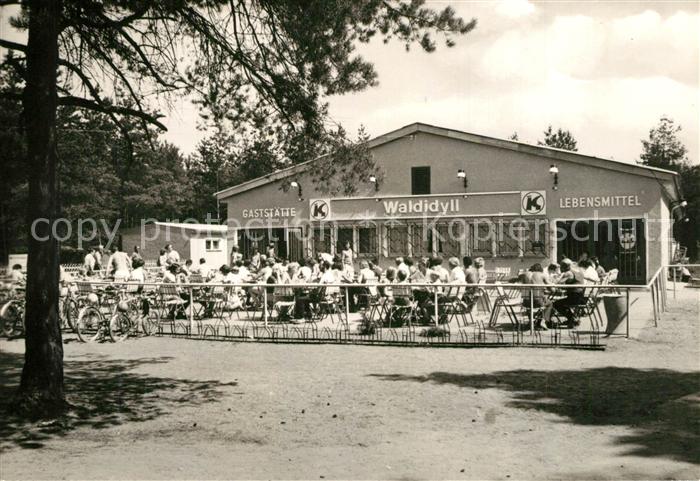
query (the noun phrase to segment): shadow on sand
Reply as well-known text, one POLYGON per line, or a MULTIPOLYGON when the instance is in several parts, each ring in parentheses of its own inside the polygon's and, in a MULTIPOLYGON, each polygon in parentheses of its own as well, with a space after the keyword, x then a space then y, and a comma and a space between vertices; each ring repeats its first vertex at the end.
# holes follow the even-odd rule
POLYGON ((0 449, 6 449, 14 446, 27 449, 41 448, 50 438, 64 436, 80 426, 98 429, 130 423, 147 421, 170 412, 177 406, 217 402, 225 395, 223 388, 237 383, 222 383, 218 381, 201 381, 158 377, 136 372, 142 366, 168 362, 172 358, 166 357, 130 359, 112 359, 99 355, 82 356, 85 360, 70 360, 65 363, 65 385, 67 401, 73 406, 67 415, 49 422, 37 423, 9 414, 7 403, 12 397, 18 385, 24 360, 22 354, 0 352, 0 407, 2 414, 0 421, 0 449))
POLYGON ((425 376, 409 376, 398 374, 375 374, 369 375, 388 381, 395 381, 448 384, 470 389, 497 389, 509 392, 512 399, 507 405, 518 409, 538 410, 562 416, 572 423, 583 425, 627 426, 635 432, 616 441, 630 448, 627 454, 648 457, 664 457, 700 465, 700 374, 659 369, 647 370, 611 367, 572 371, 556 371, 518 370, 479 375, 463 375, 444 372, 435 372, 425 376))

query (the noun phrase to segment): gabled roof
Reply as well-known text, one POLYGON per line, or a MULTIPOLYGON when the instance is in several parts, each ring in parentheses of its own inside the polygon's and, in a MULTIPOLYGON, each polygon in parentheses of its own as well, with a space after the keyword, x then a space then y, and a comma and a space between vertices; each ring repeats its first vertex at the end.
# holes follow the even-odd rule
MULTIPOLYGON (((395 140, 421 132, 473 143, 519 152, 560 161, 565 161, 636 175, 673 182, 678 173, 672 171, 577 153, 565 150, 502 139, 445 128, 422 123, 414 123, 369 140, 368 145, 370 149, 389 143, 395 140)), ((308 169, 316 159, 310 160, 228 188, 213 194, 220 200, 290 176, 301 173, 308 169)))

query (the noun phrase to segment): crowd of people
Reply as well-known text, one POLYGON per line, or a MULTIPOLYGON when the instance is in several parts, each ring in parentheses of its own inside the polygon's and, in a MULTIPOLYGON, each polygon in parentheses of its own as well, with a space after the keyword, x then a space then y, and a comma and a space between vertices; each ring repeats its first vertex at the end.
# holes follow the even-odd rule
MULTIPOLYGON (((449 289, 446 285, 484 285, 489 278, 483 257, 451 257, 446 260, 438 256, 416 258, 396 257, 393 266, 383 269, 375 259, 357 259, 349 242, 334 256, 325 252, 295 261, 290 261, 276 252, 275 244, 271 243, 261 252, 256 247, 246 260, 236 245, 232 248, 229 265, 212 266, 203 257, 196 264, 189 258, 183 263, 179 254, 170 243, 161 250, 154 269, 145 270, 145 262, 137 245, 129 255, 118 246, 114 246, 108 256, 101 246, 91 248, 85 255, 81 271, 73 277, 61 269, 61 281, 65 283, 83 278, 90 278, 100 271, 103 277, 117 281, 144 283, 148 281, 177 284, 274 284, 266 289, 270 303, 276 298, 293 296, 296 288, 304 284, 328 285, 325 295, 338 295, 341 291, 338 285, 347 284, 348 300, 351 311, 357 310, 365 299, 378 296, 392 297, 392 284, 417 284, 411 288, 418 300, 431 298, 426 293, 445 295, 449 289)), ((575 262, 564 256, 558 264, 550 264, 546 270, 537 262, 526 271, 504 281, 541 286, 525 291, 522 305, 544 309, 543 322, 536 326, 545 330, 554 312, 563 315, 569 324, 574 324, 573 306, 583 303, 585 285, 599 283, 608 275, 596 257, 584 253, 575 262), (551 299, 561 285, 580 285, 581 287, 563 289, 557 299, 551 299)), ((231 291, 230 308, 244 307, 247 303, 258 302, 262 294, 262 287, 238 287, 231 291)), ((466 287, 459 293, 467 308, 473 307, 482 291, 476 287, 466 287)), ((24 281, 20 266, 12 266, 11 282, 16 285, 24 281)))

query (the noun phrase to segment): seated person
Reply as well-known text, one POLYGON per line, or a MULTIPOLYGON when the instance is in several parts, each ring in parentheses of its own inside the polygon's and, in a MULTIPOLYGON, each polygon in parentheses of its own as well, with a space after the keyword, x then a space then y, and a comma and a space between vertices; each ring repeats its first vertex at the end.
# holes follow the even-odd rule
MULTIPOLYGON (((575 321, 572 306, 580 305, 585 302, 583 287, 577 287, 564 289, 566 297, 557 300, 546 307, 543 317, 547 323, 551 320, 552 309, 565 316, 567 320, 567 327, 574 327, 575 321)), ((561 265, 561 269, 562 273, 558 284, 562 285, 583 285, 585 282, 582 270, 573 265, 569 259, 563 259, 561 265)))
MULTIPOLYGON (((545 307, 550 303, 546 295, 547 289, 540 287, 523 291, 523 304, 524 308, 529 309, 531 305, 534 309, 545 307)), ((523 276, 524 284, 542 285, 551 283, 548 276, 544 272, 540 263, 535 263, 529 268, 528 275, 523 276)), ((542 317, 538 317, 534 327, 539 329, 546 330, 546 326, 542 326, 542 317)))
POLYGON ((583 273, 584 280, 585 284, 597 284, 601 281, 596 270, 593 265, 592 261, 588 259, 584 259, 578 262, 578 267, 583 273))
POLYGON ((22 266, 19 264, 14 264, 10 273, 10 282, 12 287, 19 287, 23 286, 26 282, 26 278, 22 270, 22 266))

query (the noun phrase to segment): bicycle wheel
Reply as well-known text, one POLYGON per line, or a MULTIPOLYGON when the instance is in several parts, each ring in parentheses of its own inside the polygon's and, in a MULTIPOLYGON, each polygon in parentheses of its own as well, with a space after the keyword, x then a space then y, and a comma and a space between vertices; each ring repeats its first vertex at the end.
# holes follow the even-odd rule
POLYGON ((63 302, 60 312, 62 323, 62 327, 65 327, 75 331, 75 325, 79 314, 79 310, 78 305, 75 299, 69 298, 65 298, 63 302))
POLYGON ((109 333, 110 337, 113 342, 120 342, 129 337, 134 327, 134 323, 129 315, 123 312, 117 312, 111 317, 109 325, 109 333))
POLYGON ((77 321, 75 324, 75 331, 78 337, 81 342, 93 342, 100 339, 103 319, 103 316, 99 309, 93 306, 86 306, 80 312, 77 321))
POLYGON ((9 301, 0 308, 0 321, 2 324, 2 333, 7 337, 13 337, 18 330, 22 327, 22 321, 23 314, 16 301, 9 301))

